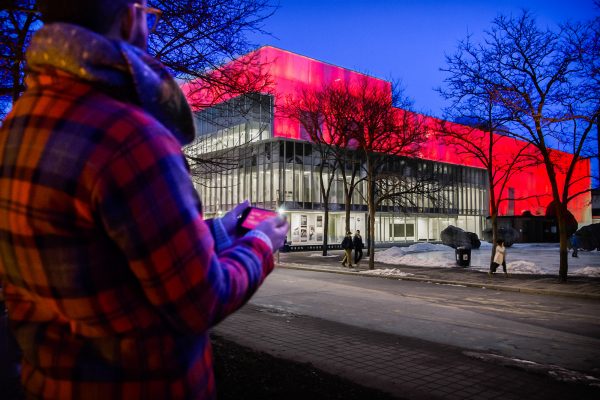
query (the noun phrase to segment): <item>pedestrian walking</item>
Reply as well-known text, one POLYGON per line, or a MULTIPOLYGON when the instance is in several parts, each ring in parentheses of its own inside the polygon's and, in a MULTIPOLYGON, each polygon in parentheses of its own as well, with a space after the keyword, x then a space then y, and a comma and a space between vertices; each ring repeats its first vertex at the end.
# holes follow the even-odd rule
POLYGON ((506 250, 503 239, 498 239, 495 251, 494 259, 490 267, 489 275, 494 274, 499 266, 502 265, 505 276, 508 276, 506 265, 506 250))
POLYGON ((362 250, 364 246, 363 243, 362 238, 360 234, 360 230, 356 230, 356 232, 353 238, 354 256, 354 262, 357 267, 358 265, 363 256, 363 252, 362 250))
POLYGON ((345 266, 352 267, 352 256, 353 242, 352 235, 351 231, 348 231, 346 235, 341 244, 341 246, 344 251, 344 256, 341 262, 342 265, 345 266))
POLYGON ((570 243, 572 250, 572 257, 578 258, 578 249, 580 244, 579 243, 579 237, 574 233, 570 238, 570 243))
POLYGON ((146 0, 38 0, 44 25, 34 34, 27 52, 27 88, 0 127, 0 273, 10 325, 22 351, 21 378, 27 398, 52 399, 213 399, 216 395, 209 330, 247 302, 274 267, 273 252, 282 246, 289 226, 283 217, 270 218, 245 234, 237 229, 238 216, 250 205, 246 201, 220 218, 204 220, 200 199, 190 177, 182 147, 195 139, 194 117, 183 93, 164 65, 146 52, 148 34, 160 16, 160 10, 147 6, 146 0))

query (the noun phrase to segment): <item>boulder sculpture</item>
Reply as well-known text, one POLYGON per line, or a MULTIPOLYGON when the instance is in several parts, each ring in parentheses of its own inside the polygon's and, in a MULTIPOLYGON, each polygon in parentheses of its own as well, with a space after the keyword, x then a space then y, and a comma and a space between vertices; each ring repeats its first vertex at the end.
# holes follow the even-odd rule
POLYGON ((600 222, 595 224, 588 225, 581 228, 575 232, 577 239, 578 248, 581 249, 590 251, 595 250, 600 250, 600 222))
POLYGON ((448 227, 441 231, 441 237, 442 243, 449 246, 453 248, 462 247, 473 249, 477 249, 480 247, 481 243, 476 233, 471 232, 467 232, 460 228, 456 227, 450 224, 448 227))

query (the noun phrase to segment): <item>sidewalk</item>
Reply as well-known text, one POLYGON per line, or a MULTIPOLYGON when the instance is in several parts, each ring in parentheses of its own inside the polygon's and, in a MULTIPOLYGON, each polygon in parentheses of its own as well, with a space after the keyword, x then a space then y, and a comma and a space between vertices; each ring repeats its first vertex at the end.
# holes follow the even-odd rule
MULTIPOLYGON (((260 307, 250 303, 217 326, 213 333, 244 346, 282 358, 311 364, 315 367, 358 383, 384 391, 403 399, 600 399, 600 386, 591 386, 587 383, 568 383, 551 378, 548 370, 525 369, 516 362, 500 359, 450 346, 390 334, 307 316, 291 314, 281 310, 260 307)), ((600 278, 573 278, 565 284, 560 284, 555 277, 525 275, 505 277, 501 275, 490 277, 484 273, 471 271, 467 268, 430 268, 401 266, 400 271, 411 275, 401 278, 413 280, 539 293, 551 295, 580 296, 600 300, 600 278)), ((342 268, 337 257, 326 258, 313 256, 309 253, 280 253, 280 267, 325 271, 334 273, 359 274, 367 270, 342 268)), ((376 267, 391 268, 383 264, 376 267)), ((341 256, 339 251, 330 252, 341 256)))
MULTIPOLYGON (((377 276, 385 278, 429 282, 443 284, 459 285, 477 287, 484 287, 488 289, 552 295, 559 296, 572 296, 600 300, 600 278, 582 277, 569 276, 567 282, 563 283, 559 282, 557 276, 523 274, 512 274, 506 278, 501 272, 491 276, 486 273, 461 267, 443 268, 400 266, 396 266, 375 262, 375 270, 401 271, 402 275, 385 275, 384 271, 379 271, 377 276)), ((360 264, 360 268, 346 268, 341 266, 340 262, 342 255, 342 250, 328 251, 328 257, 320 256, 321 252, 300 252, 280 253, 278 266, 286 268, 316 270, 335 273, 370 275, 368 268, 368 260, 363 259, 360 264)))
MULTIPOLYGON (((249 304, 215 327, 212 333, 246 347, 281 358, 311 364, 316 368, 360 384, 380 390, 402 399, 519 399, 600 399, 600 388, 581 384, 560 382, 551 378, 543 371, 536 373, 528 372, 511 365, 506 366, 493 361, 479 359, 480 354, 464 351, 458 348, 379 332, 306 316, 288 314, 277 310, 262 308, 249 304)), ((302 398, 302 393, 298 393, 298 398, 302 398)))

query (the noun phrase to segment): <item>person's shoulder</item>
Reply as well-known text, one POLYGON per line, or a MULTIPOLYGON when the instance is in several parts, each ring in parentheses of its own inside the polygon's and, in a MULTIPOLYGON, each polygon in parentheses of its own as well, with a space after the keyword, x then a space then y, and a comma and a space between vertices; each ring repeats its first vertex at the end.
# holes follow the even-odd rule
POLYGON ((61 89, 61 85, 69 85, 69 91, 73 97, 70 101, 76 104, 77 113, 72 113, 73 117, 80 115, 93 125, 97 125, 104 130, 112 134, 125 133, 131 131, 143 131, 147 130, 156 134, 166 134, 170 132, 161 123, 139 105, 135 104, 126 96, 101 90, 88 83, 75 79, 65 79, 57 82, 56 89, 61 89))
POLYGON ((86 98, 83 107, 91 111, 88 117, 93 121, 91 125, 104 132, 105 137, 104 144, 112 143, 117 146, 122 146, 126 143, 145 142, 149 143, 158 142, 159 146, 172 147, 176 150, 180 148, 179 143, 170 131, 152 115, 139 106, 107 95, 101 92, 95 92, 86 98))
POLYGON ((85 124, 88 132, 95 131, 91 136, 97 137, 95 144, 96 148, 94 161, 99 170, 117 158, 126 157, 134 157, 138 160, 156 160, 174 156, 181 157, 181 145, 168 129, 149 113, 139 106, 111 96, 99 91, 93 91, 83 99, 82 114, 88 114, 77 117, 91 122, 85 124))
POLYGON ((102 93, 98 93, 90 99, 90 104, 97 112, 102 112, 102 118, 111 126, 117 126, 120 128, 127 126, 135 130, 150 130, 157 133, 167 133, 168 131, 164 126, 149 113, 139 106, 125 101, 108 96, 102 93))

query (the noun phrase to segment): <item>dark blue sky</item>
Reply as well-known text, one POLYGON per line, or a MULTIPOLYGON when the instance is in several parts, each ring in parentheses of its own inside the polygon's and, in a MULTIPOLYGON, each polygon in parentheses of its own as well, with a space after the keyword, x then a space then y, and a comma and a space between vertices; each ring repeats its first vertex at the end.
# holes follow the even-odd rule
POLYGON ((596 12, 593 0, 478 0, 448 1, 425 0, 417 1, 393 0, 279 0, 280 7, 271 18, 266 21, 263 28, 274 36, 253 38, 257 44, 269 44, 323 61, 386 79, 391 78, 401 79, 406 89, 406 94, 414 100, 416 110, 440 117, 445 103, 433 89, 443 83, 444 75, 438 70, 445 63, 444 54, 453 52, 458 40, 465 38, 467 33, 480 34, 498 14, 518 14, 523 7, 532 11, 543 25, 551 25, 569 20, 584 20, 596 12))
MULTIPOLYGON (((591 0, 475 0, 450 1, 428 0, 413 1, 407 0, 273 0, 281 5, 274 15, 265 21, 264 29, 273 36, 252 37, 254 43, 272 45, 326 62, 386 79, 401 79, 405 88, 405 94, 415 101, 415 110, 435 116, 443 117, 444 100, 433 89, 443 84, 444 74, 438 69, 445 64, 445 54, 453 53, 459 40, 464 39, 469 32, 476 37, 489 28, 493 19, 500 14, 517 15, 524 9, 532 11, 542 26, 552 26, 570 20, 575 21, 588 19, 600 12, 591 0)), ((597 161, 593 161, 594 176, 598 176, 597 161)))

